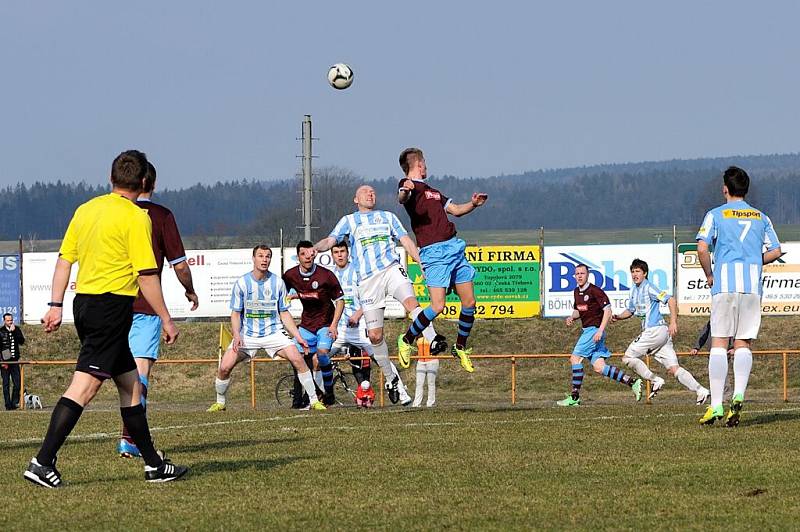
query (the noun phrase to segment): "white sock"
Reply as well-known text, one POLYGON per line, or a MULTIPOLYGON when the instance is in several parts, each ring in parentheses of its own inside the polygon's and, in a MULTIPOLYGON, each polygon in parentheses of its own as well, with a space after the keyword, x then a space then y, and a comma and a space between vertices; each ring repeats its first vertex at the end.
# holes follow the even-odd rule
POLYGON ((644 379, 651 381, 655 378, 655 375, 642 360, 638 358, 625 356, 623 357, 623 361, 627 366, 635 371, 639 375, 644 379))
POLYGON ((752 367, 753 360, 751 350, 748 348, 737 348, 734 353, 734 395, 740 395, 744 396, 747 386, 752 367))
POLYGON ((679 367, 675 374, 676 379, 688 389, 691 391, 696 392, 700 389, 700 385, 692 375, 689 371, 682 367, 679 367))
POLYGON ((711 395, 711 407, 717 408, 722 406, 724 388, 728 370, 727 350, 720 347, 715 348, 711 347, 708 366, 709 376, 709 380, 711 395))
POLYGON ((313 378, 316 384, 319 388, 320 390, 324 390, 324 380, 321 371, 314 371, 313 374, 313 378))
POLYGON ((389 358, 388 347, 384 339, 377 345, 373 344, 374 354, 375 361, 381 369, 387 382, 391 382, 395 375, 394 365, 392 363, 389 358))
POLYGON ((390 365, 394 375, 398 380, 398 389, 401 395, 407 392, 399 371, 392 361, 390 361, 390 365))
POLYGON ((318 402, 315 388, 314 379, 310 370, 302 373, 298 372, 298 378, 304 389, 309 398, 310 404, 318 402))
MULTIPOLYGON (((433 322, 422 331, 422 335, 428 342, 432 342, 436 335, 435 329, 433 327, 433 322)), ((420 307, 416 307, 409 314, 412 320, 416 319, 416 317, 424 310, 420 307)))
POLYGON ((217 403, 226 404, 226 395, 230 382, 230 378, 223 380, 216 378, 215 381, 215 387, 217 395, 217 403))

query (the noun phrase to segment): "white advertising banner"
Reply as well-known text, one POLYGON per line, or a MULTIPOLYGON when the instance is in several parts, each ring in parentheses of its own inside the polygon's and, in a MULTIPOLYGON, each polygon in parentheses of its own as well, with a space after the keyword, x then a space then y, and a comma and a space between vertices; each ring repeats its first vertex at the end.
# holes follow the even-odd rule
MULTIPOLYGON (((761 280, 763 292, 762 305, 762 313, 768 315, 789 315, 800 314, 800 242, 788 242, 781 245, 784 255, 775 263, 765 266, 761 280)), ((697 256, 697 243, 678 244, 677 268, 678 296, 679 313, 683 315, 710 315, 711 294, 697 256)))
MULTIPOLYGON (((58 256, 58 252, 43 252, 41 253, 24 253, 22 262, 23 300, 23 319, 25 323, 40 323, 48 309, 47 303, 51 301, 52 278, 58 256)), ((75 283, 77 271, 77 267, 73 267, 65 294, 62 316, 62 321, 68 323, 73 322, 72 305, 75 294, 75 283)))
MULTIPOLYGON (((626 308, 632 281, 629 268, 633 259, 638 258, 648 263, 649 269, 649 280, 660 289, 672 294, 673 288, 673 252, 671 243, 657 244, 545 246, 543 256, 544 291, 542 305, 544 317, 566 317, 573 312, 573 291, 577 284, 574 277, 575 266, 582 263, 589 267, 589 280, 606 292, 611 302, 614 313, 618 313, 626 308)), ((662 313, 667 308, 662 305, 662 313)))
MULTIPOLYGON (((400 302, 399 302, 391 296, 387 296, 386 303, 385 318, 405 318, 405 312, 400 302)), ((287 248, 283 249, 284 265, 284 272, 298 264, 297 259, 296 248, 287 248)), ((315 259, 315 263, 332 270, 335 268, 330 251, 323 253, 318 253, 315 259)), ((302 311, 302 306, 299 300, 295 299, 291 303, 290 311, 295 318, 299 318, 302 311)), ((400 256, 400 264, 405 266, 406 262, 406 253, 404 248, 398 248, 398 252, 400 256)))
MULTIPOLYGON (((190 312, 190 306, 184 295, 184 289, 177 279, 169 264, 165 264, 162 281, 165 302, 171 315, 176 318, 207 317, 223 317, 230 316, 229 302, 233 285, 239 277, 252 270, 252 248, 240 249, 202 250, 186 250, 187 262, 191 269, 194 286, 200 300, 200 305, 196 311, 190 312)), ((51 296, 51 281, 58 253, 27 253, 23 255, 23 283, 24 319, 26 323, 38 323, 47 310, 47 305, 51 296)), ((77 263, 72 269, 69 283, 64 300, 63 321, 67 323, 73 322, 72 303, 75 293, 75 281, 79 267, 77 263)), ((273 258, 269 270, 280 276, 281 268, 280 248, 272 248, 273 258)))
MULTIPOLYGON (((187 261, 191 269, 194 286, 200 300, 200 304, 197 310, 192 312, 184 294, 184 289, 169 264, 165 264, 162 280, 162 287, 166 303, 171 316, 178 318, 205 317, 230 317, 230 303, 232 288, 237 279, 253 269, 252 248, 243 249, 187 250, 187 261)), ((268 270, 278 276, 281 272, 281 262, 280 247, 271 248, 273 257, 268 270)))

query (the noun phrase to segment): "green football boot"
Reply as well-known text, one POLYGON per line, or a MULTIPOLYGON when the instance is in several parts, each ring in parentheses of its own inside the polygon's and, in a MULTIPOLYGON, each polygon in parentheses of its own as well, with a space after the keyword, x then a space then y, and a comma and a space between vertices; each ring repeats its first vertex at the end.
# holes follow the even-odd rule
POLYGON ((743 394, 736 394, 732 399, 728 412, 725 418, 725 427, 735 427, 739 425, 741 415, 741 411, 743 406, 743 394))
POLYGON ((723 419, 724 415, 724 410, 721 405, 715 408, 711 406, 707 407, 705 414, 698 420, 701 425, 713 425, 715 421, 723 419))

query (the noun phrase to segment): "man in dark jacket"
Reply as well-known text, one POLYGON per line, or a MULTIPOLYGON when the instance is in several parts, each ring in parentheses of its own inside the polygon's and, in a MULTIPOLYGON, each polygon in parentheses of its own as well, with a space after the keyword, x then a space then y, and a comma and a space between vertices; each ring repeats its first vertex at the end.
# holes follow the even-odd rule
POLYGON ((2 375, 2 383, 4 400, 6 410, 15 410, 19 407, 20 389, 20 367, 16 364, 10 364, 6 363, 20 360, 20 346, 25 343, 25 339, 21 329, 14 324, 12 314, 6 313, 3 317, 4 323, 0 328, 0 359, 2 363, 0 366, 0 372, 2 375), (11 385, 13 380, 13 388, 11 385))

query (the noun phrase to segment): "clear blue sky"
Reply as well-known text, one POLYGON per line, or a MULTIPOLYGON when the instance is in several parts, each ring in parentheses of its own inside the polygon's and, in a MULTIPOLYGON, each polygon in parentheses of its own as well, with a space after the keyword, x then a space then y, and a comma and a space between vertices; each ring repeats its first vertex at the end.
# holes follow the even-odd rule
POLYGON ((129 146, 145 150, 159 169, 160 185, 174 188, 229 179, 291 177, 298 169, 300 124, 304 113, 313 115, 317 165, 337 165, 369 177, 398 176, 397 154, 409 144, 425 149, 430 173, 479 176, 600 163, 798 151, 800 59, 800 3, 792 1, 646 1, 492 2, 454 1, 354 2, 342 0, 290 2, 184 1, 21 1, 0 3, 0 184, 61 179, 105 183, 112 157, 129 146), (329 65, 347 61, 357 74, 353 87, 335 92, 324 80, 329 65))

